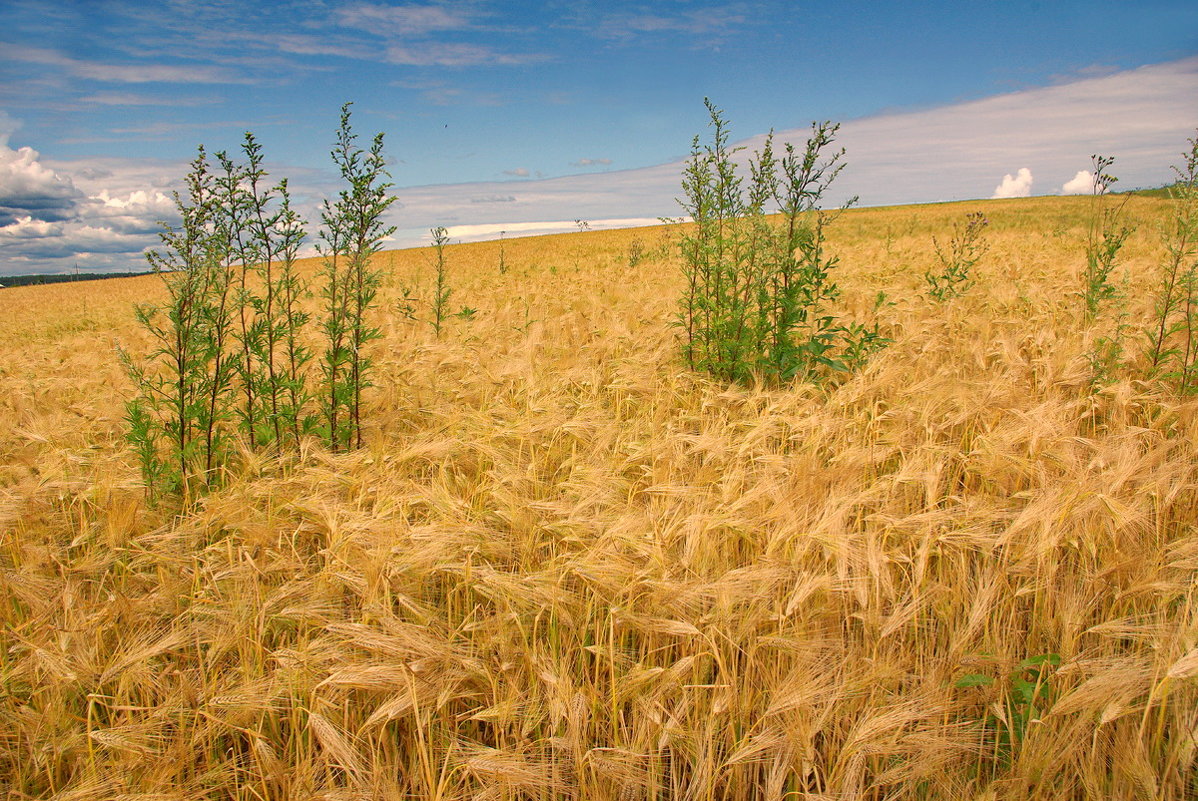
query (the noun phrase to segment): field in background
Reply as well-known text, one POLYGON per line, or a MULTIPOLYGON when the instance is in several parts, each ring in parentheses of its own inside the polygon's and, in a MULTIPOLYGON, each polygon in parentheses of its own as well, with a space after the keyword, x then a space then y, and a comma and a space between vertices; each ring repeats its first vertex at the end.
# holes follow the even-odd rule
MULTIPOLYGON (((137 465, 123 443, 123 401, 131 392, 113 345, 145 350, 131 304, 160 297, 159 277, 0 290, 0 787, 12 798, 381 798, 610 799, 1191 798, 1198 794, 1198 562, 1194 405, 1128 380, 1092 392, 1079 290, 1089 198, 1034 199, 849 211, 830 230, 847 315, 869 323, 878 289, 891 299, 877 314, 893 344, 838 387, 759 390, 719 386, 682 369, 671 323, 681 285, 674 230, 656 228, 506 240, 502 275, 497 241, 449 248, 452 306, 478 309, 441 334, 394 312, 405 286, 427 299, 433 278, 428 249, 380 254, 386 272, 364 451, 333 457, 317 448, 284 464, 247 454, 243 470, 186 516, 145 506, 137 465), (987 212, 991 248, 968 295, 941 306, 921 297, 932 241, 975 208, 987 212), (630 267, 634 238, 649 256, 630 267)), ((1127 211, 1140 226, 1125 248, 1132 324, 1148 324, 1164 200, 1133 197, 1127 211)))

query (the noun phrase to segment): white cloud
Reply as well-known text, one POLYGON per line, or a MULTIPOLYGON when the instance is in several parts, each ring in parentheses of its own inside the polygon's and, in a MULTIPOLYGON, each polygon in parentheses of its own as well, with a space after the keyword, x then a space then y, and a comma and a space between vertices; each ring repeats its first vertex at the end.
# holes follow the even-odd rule
POLYGON ((0 109, 0 147, 7 148, 11 136, 20 126, 19 122, 8 114, 4 109, 0 109))
POLYGON ((503 174, 516 177, 528 177, 530 173, 529 169, 523 167, 519 167, 508 170, 504 170, 503 174))
POLYGON ((22 147, 16 150, 9 148, 6 142, 0 145, 0 225, 9 225, 24 217, 48 221, 66 220, 73 214, 76 202, 82 195, 68 176, 63 176, 42 164, 38 152, 29 147, 22 147))
POLYGON ((1061 194, 1066 195, 1089 194, 1093 192, 1095 188, 1094 181, 1094 176, 1090 171, 1084 170, 1079 170, 1073 178, 1063 184, 1061 194))
POLYGON ((263 42, 272 44, 282 52, 298 55, 328 55, 346 58, 360 59, 368 57, 372 54, 372 50, 349 43, 331 42, 326 34, 321 36, 291 33, 284 33, 267 36, 257 35, 263 42))
POLYGON ((144 124, 125 127, 114 127, 110 130, 116 134, 139 134, 146 138, 157 137, 170 137, 179 136, 190 132, 208 129, 241 130, 250 130, 257 129, 278 123, 238 120, 211 120, 204 122, 182 122, 160 121, 144 124))
POLYGON ((160 213, 165 210, 170 210, 174 208, 173 200, 162 192, 148 192, 144 190, 136 190, 124 198, 112 196, 108 190, 102 190, 93 199, 102 204, 103 208, 120 210, 122 212, 128 212, 134 210, 153 210, 160 213))
MULTIPOLYGON (((930 110, 880 115, 845 122, 836 143, 846 148, 846 168, 826 199, 831 205, 857 194, 864 206, 979 198, 993 194, 995 179, 1019 164, 1031 175, 1059 174, 1092 152, 1115 154, 1123 186, 1154 185, 1165 182, 1177 153, 1198 126, 1198 110, 1188 100, 1198 94, 1198 57, 930 110)), ((678 216, 682 161, 638 169, 616 170, 521 182, 516 202, 494 205, 471 203, 470 198, 512 192, 510 181, 400 188, 405 208, 393 217, 399 243, 419 244, 424 231, 433 225, 489 225, 506 231, 513 222, 556 220, 565 217, 598 220, 622 217, 627 214, 678 216)), ((810 128, 779 131, 775 142, 805 142, 810 128)), ((762 146, 763 135, 733 143, 747 147, 743 157, 762 146)), ((524 168, 506 171, 505 175, 528 178, 533 174, 524 168)))
POLYGON ((140 83, 163 82, 188 84, 199 83, 251 83, 255 82, 222 67, 199 65, 135 64, 113 64, 77 59, 51 49, 4 43, 3 57, 13 60, 63 68, 77 77, 105 82, 128 83, 140 83))
POLYGON ((0 216, 7 210, 9 216, 0 229, 0 264, 4 264, 7 272, 67 272, 75 266, 90 271, 145 269, 144 250, 159 246, 159 220, 177 221, 174 201, 162 186, 180 180, 187 165, 144 160, 110 159, 67 162, 42 160, 30 147, 14 151, 0 146, 0 197, 9 199, 8 209, 0 198, 0 216), (19 180, 11 179, 14 168, 19 180), (13 210, 18 198, 22 206, 13 210))
POLYGON ((415 36, 436 32, 462 29, 470 24, 469 18, 460 9, 454 10, 438 5, 404 5, 396 6, 355 3, 336 10, 336 19, 340 25, 388 35, 415 36))
POLYGON ((991 196, 991 199, 1030 197, 1033 179, 1030 169, 1024 167, 1019 169, 1016 175, 1006 174, 991 196))
POLYGON ((714 8, 685 11, 679 14, 671 15, 652 13, 614 13, 604 17, 594 29, 595 34, 601 38, 626 42, 645 35, 663 34, 699 36, 718 34, 728 34, 747 21, 743 14, 714 8))
POLYGON ((36 220, 29 216, 17 218, 14 223, 0 227, 0 237, 13 240, 20 239, 32 239, 56 236, 61 236, 64 228, 61 223, 36 220))
POLYGON ((60 269, 69 267, 69 262, 93 253, 115 254, 122 255, 129 266, 125 269, 140 269, 145 263, 140 254, 152 243, 144 234, 126 234, 109 228, 73 223, 60 224, 53 230, 36 231, 32 222, 24 226, 25 230, 7 230, 22 228, 21 224, 0 228, 0 255, 9 261, 12 254, 44 260, 58 260, 60 269))
MULTIPOLYGON (((463 241, 474 241, 493 238, 500 234, 543 234, 578 231, 578 224, 577 220, 535 221, 456 225, 447 227, 447 231, 451 238, 463 241)), ((593 230, 650 226, 660 224, 660 219, 653 217, 641 217, 639 218, 617 218, 587 221, 588 229, 593 230)))
POLYGON ((211 97, 206 98, 160 97, 155 97, 130 93, 107 92, 94 94, 80 98, 81 102, 91 104, 107 106, 168 106, 172 107, 205 105, 219 102, 219 98, 211 97))
POLYGON ((1117 156, 1115 172, 1126 186, 1158 185, 1169 179, 1168 166, 1198 125, 1198 107, 1191 99, 1198 95, 1198 56, 1059 85, 1021 91, 929 110, 874 116, 844 123, 838 143, 847 149, 847 166, 838 183, 844 193, 861 195, 863 204, 881 204, 974 198, 1014 164, 1027 167, 1034 175, 1060 174, 1095 152, 1117 156))
POLYGON ((527 64, 546 60, 545 56, 533 53, 504 53, 484 45, 455 42, 422 42, 411 44, 393 44, 386 49, 386 61, 393 64, 412 66, 443 66, 460 67, 484 65, 497 65, 506 66, 527 64))
POLYGON ((105 227, 124 234, 156 234, 161 228, 160 221, 174 221, 178 216, 174 199, 159 191, 139 189, 122 196, 113 196, 106 188, 97 195, 90 198, 80 211, 81 217, 95 221, 105 227))
POLYGON ((606 158, 583 158, 571 163, 572 166, 580 167, 597 166, 606 166, 611 164, 613 160, 606 158))

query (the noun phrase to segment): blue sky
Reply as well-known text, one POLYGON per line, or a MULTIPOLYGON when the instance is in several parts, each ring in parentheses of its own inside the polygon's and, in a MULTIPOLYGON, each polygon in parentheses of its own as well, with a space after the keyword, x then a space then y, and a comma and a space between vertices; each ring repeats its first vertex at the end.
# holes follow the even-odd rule
POLYGON ((677 213, 679 161, 706 126, 705 95, 725 109, 735 137, 749 139, 773 128, 796 140, 814 118, 843 121, 848 164, 842 187, 870 204, 1061 192, 1098 150, 1117 156, 1116 169, 1127 185, 1161 183, 1198 122, 1198 4, 1191 2, 817 3, 768 0, 739 2, 336 2, 55 2, 0 0, 0 274, 138 268, 197 144, 233 151, 248 128, 262 141, 272 174, 291 179, 311 220, 320 197, 337 189, 328 154, 341 103, 353 100, 355 127, 365 136, 384 130, 398 195, 396 245, 418 243, 428 227, 444 224, 461 238, 553 229, 580 217, 599 225, 628 224, 677 213))

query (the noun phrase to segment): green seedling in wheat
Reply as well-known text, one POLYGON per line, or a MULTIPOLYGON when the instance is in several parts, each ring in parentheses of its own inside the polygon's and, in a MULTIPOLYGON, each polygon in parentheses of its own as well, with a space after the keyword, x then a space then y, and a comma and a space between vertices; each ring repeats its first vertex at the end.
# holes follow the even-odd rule
POLYGON ((1093 155, 1092 202, 1085 249, 1086 261, 1083 277, 1084 320, 1090 325, 1100 324, 1088 356, 1093 389, 1109 384, 1126 371, 1126 340, 1131 330, 1127 309, 1127 286, 1130 278, 1125 274, 1121 282, 1116 282, 1114 274, 1119 255, 1133 229, 1122 221, 1129 194, 1112 206, 1109 201, 1110 187, 1119 180, 1108 171, 1115 161, 1113 157, 1093 155))
POLYGON ((1093 174, 1092 185, 1092 205, 1085 250, 1086 263, 1083 275, 1083 297, 1086 322, 1093 322, 1107 305, 1116 299, 1119 287, 1114 281, 1113 276, 1118 256, 1132 230, 1121 219, 1129 194, 1112 206, 1109 199, 1110 189, 1119 179, 1108 172, 1115 160, 1112 156, 1092 155, 1093 174))
POLYGON ((440 337, 444 322, 449 314, 449 300, 452 294, 452 290, 449 285, 445 249, 449 242, 448 231, 443 227, 431 228, 432 246, 435 252, 434 261, 435 274, 431 310, 432 314, 431 323, 438 338, 440 337))
MULTIPOLYGON (((924 276, 927 286, 927 293, 930 298, 942 302, 962 294, 972 286, 975 279, 971 271, 989 248, 983 235, 989 223, 983 212, 969 212, 964 223, 954 223, 953 233, 946 247, 933 235, 933 246, 938 266, 937 270, 926 272, 924 276)), ((887 247, 888 253, 891 241, 888 234, 887 247)))
POLYGON ((253 280, 253 267, 262 251, 250 228, 253 200, 245 185, 249 182, 248 167, 235 161, 223 150, 215 153, 222 170, 216 180, 220 198, 218 205, 219 215, 229 243, 225 266, 232 282, 232 314, 237 319, 233 336, 237 344, 236 365, 240 401, 236 410, 241 432, 251 448, 257 447, 259 434, 264 432, 264 414, 259 393, 261 382, 255 379, 257 354, 261 354, 262 327, 257 323, 254 308, 256 289, 253 280))
POLYGON ((627 261, 629 268, 634 268, 642 262, 647 256, 646 248, 643 241, 638 237, 630 242, 627 249, 627 261))
POLYGON ((1054 700, 1052 681, 1053 671, 1062 664, 1059 654, 1051 653, 1034 656, 1023 660, 1001 680, 985 674, 967 674, 954 683, 957 688, 996 688, 1000 698, 981 717, 988 739, 990 768, 1010 765, 1026 737, 1031 724, 1038 721, 1050 708, 1054 700))
POLYGON ((1149 377, 1167 380, 1182 396, 1198 392, 1198 134, 1189 143, 1190 149, 1182 154, 1183 162, 1172 168, 1178 181, 1168 190, 1172 213, 1161 229, 1161 242, 1164 249, 1154 307, 1154 318, 1151 326, 1144 332, 1149 377))

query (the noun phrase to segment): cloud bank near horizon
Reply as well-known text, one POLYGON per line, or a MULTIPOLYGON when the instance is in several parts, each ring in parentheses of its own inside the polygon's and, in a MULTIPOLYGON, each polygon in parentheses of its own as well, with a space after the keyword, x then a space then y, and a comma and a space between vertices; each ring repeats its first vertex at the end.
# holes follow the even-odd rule
MULTIPOLYGON (((846 167, 827 200, 832 204, 857 195, 864 206, 1030 195, 1035 185, 1075 192, 1092 152, 1117 157, 1113 170, 1127 187, 1158 185, 1171 179, 1169 169, 1198 125, 1198 56, 1117 73, 924 110, 882 114, 844 122, 836 143, 846 149, 846 167)), ((169 191, 181 184, 186 164, 110 158, 66 161, 47 159, 31 147, 9 147, 15 121, 0 115, 0 274, 67 272, 76 264, 89 271, 140 269, 144 264, 143 250, 157 246, 157 221, 174 216, 169 191)), ((564 176, 397 188, 398 201, 389 221, 399 228, 391 245, 399 247, 426 244, 430 227, 445 226, 457 240, 493 238, 500 233, 572 231, 580 219, 595 227, 646 224, 678 215, 682 160, 648 167, 564 176)), ((275 177, 288 177, 314 234, 319 199, 336 191, 336 181, 330 174, 284 167, 274 168, 275 177)), ((804 143, 808 129, 793 129, 777 132, 775 142, 804 143)), ((740 141, 748 153, 763 146, 764 134, 740 141)), ((603 164, 607 159, 580 159, 588 166, 603 164)))
POLYGON ((999 199, 1029 197, 1034 181, 1031 171, 1024 167, 1019 169, 1015 175, 1009 174, 1004 175, 1002 180, 991 195, 991 199, 999 199))

